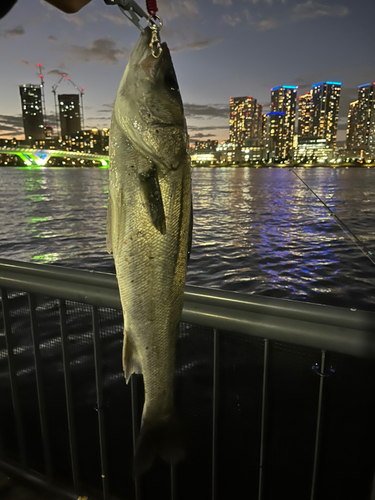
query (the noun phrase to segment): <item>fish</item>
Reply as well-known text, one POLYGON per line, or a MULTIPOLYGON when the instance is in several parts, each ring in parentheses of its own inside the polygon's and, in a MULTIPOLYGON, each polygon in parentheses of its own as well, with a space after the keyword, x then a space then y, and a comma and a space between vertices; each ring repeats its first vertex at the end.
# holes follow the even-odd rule
POLYGON ((110 136, 109 194, 107 220, 107 247, 113 254, 124 319, 124 333, 122 357, 124 374, 127 384, 133 373, 143 375, 145 396, 140 429, 134 455, 134 475, 139 476, 150 468, 156 456, 174 464, 185 456, 183 425, 174 405, 175 352, 178 326, 181 316, 188 258, 191 245, 192 225, 191 163, 187 128, 183 105, 169 49, 165 42, 161 43, 160 57, 153 57, 150 47, 152 32, 148 26, 142 33, 133 50, 119 86, 112 113, 110 136))

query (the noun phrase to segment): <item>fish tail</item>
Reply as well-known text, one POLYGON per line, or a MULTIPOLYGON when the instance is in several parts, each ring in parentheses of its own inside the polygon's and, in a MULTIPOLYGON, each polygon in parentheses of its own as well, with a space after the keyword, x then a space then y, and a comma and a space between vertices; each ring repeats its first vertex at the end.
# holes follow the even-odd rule
POLYGON ((183 435, 184 435, 181 421, 174 411, 167 419, 156 423, 146 419, 142 424, 141 430, 138 438, 134 460, 134 476, 140 476, 150 468, 156 456, 160 456, 165 462, 176 463, 185 457, 185 451, 183 435))

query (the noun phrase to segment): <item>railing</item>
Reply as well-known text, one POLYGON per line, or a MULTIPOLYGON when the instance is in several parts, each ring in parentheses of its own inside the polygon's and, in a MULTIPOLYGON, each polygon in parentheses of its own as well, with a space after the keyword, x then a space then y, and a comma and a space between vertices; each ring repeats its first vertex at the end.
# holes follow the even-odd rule
MULTIPOLYGON (((0 378, 8 378, 18 447, 13 457, 9 457, 0 444, 0 468, 44 485, 46 489, 73 499, 87 491, 92 492, 90 498, 112 499, 117 498, 157 498, 148 494, 147 484, 136 479, 133 492, 128 489, 126 495, 116 497, 109 479, 116 474, 110 456, 106 433, 111 432, 106 421, 106 386, 111 382, 104 375, 101 331, 103 323, 100 317, 103 308, 121 310, 115 275, 42 265, 0 260, 0 286, 5 345, 0 344, 0 361, 6 357, 8 376, 5 372, 5 360, 0 366, 0 378), (89 305, 91 313, 90 325, 95 373, 95 393, 100 464, 101 493, 97 484, 91 486, 79 476, 82 466, 78 442, 75 387, 72 383, 72 369, 80 364, 72 359, 70 323, 71 311, 70 302, 89 305), (48 385, 40 338, 40 296, 58 299, 62 359, 71 479, 59 480, 54 473, 54 454, 48 417, 50 401, 46 396, 48 385), (43 465, 35 468, 29 466, 27 440, 19 387, 22 376, 19 368, 21 357, 19 351, 24 337, 17 325, 17 308, 11 305, 26 293, 32 342, 33 366, 25 369, 35 374, 38 413, 41 432, 43 465), (14 296, 12 290, 23 293, 14 296)), ((251 341, 258 356, 256 376, 261 384, 255 390, 259 414, 241 422, 245 427, 254 420, 259 426, 256 446, 252 446, 251 470, 257 470, 257 478, 249 482, 249 492, 254 484, 258 500, 274 498, 267 478, 278 477, 272 453, 279 453, 274 447, 277 424, 273 423, 274 415, 281 410, 276 401, 278 379, 284 375, 275 372, 274 364, 279 362, 279 344, 305 346, 298 348, 306 358, 303 379, 314 387, 312 396, 295 404, 307 404, 314 408, 309 429, 311 453, 306 459, 310 470, 302 472, 309 478, 305 495, 288 498, 324 499, 324 486, 327 482, 324 434, 324 418, 331 425, 325 402, 326 383, 335 370, 331 360, 331 352, 341 368, 341 378, 346 378, 342 359, 349 359, 349 370, 359 371, 359 381, 374 373, 375 345, 375 313, 330 307, 265 297, 253 296, 186 286, 182 319, 188 335, 195 327, 188 325, 201 325, 205 337, 208 331, 212 342, 212 358, 208 364, 212 378, 210 466, 202 457, 202 468, 210 472, 209 487, 205 482, 203 471, 200 487, 194 498, 230 498, 224 495, 222 450, 226 451, 223 424, 227 405, 221 404, 234 395, 242 401, 244 390, 226 389, 224 381, 232 372, 232 362, 225 364, 226 350, 219 356, 221 342, 228 336, 239 334, 240 342, 251 341)), ((164 469, 160 469, 163 485, 170 481, 170 489, 162 498, 180 499, 194 497, 183 488, 184 462, 171 469, 168 480, 164 469)), ((133 446, 137 436, 142 402, 142 392, 139 379, 132 376, 130 393, 133 446)), ((362 480, 365 490, 371 482, 370 472, 362 480)), ((196 337, 196 358, 200 356, 199 331, 196 337)), ((131 471, 127 470, 124 482, 131 484, 131 471)), ((290 369, 289 361, 283 360, 284 372, 290 369)), ((246 411, 252 411, 246 402, 241 404, 246 411)), ((0 423, 10 417, 7 412, 2 420, 0 407, 0 423)), ((253 369, 244 362, 242 370, 253 369)), ((291 388, 285 393, 286 397, 295 390, 291 388)), ((189 380, 189 375, 183 375, 182 380, 189 380)), ((182 366, 194 366, 194 361, 182 366)), ((366 429, 372 437, 374 430, 366 429)), ((193 464, 185 467, 191 472, 193 464)), ((233 360, 233 371, 238 367, 233 360)), ((374 462, 372 456, 369 471, 374 462)), ((120 349, 116 355, 122 357, 120 349)))

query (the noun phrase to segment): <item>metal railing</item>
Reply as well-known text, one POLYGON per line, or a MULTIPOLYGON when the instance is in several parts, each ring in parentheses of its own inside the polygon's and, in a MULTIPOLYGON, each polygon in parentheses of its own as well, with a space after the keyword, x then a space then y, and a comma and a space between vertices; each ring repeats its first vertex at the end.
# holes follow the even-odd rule
MULTIPOLYGON (((100 409, 104 408, 102 365, 98 312, 99 308, 121 309, 116 277, 110 274, 69 269, 55 266, 15 262, 2 259, 0 263, 0 278, 1 300, 10 385, 20 460, 15 462, 3 456, 0 460, 0 467, 45 486, 50 490, 73 499, 81 493, 72 389, 70 374, 71 361, 68 342, 66 307, 66 300, 90 305, 92 318, 96 391, 102 488, 102 493, 97 497, 106 500, 116 498, 109 493, 104 414, 100 409), (57 486, 53 476, 51 464, 51 448, 46 415, 44 389, 41 372, 40 349, 35 299, 38 295, 57 298, 59 302, 60 328, 72 476, 72 487, 57 486), (27 292, 31 329, 39 413, 45 464, 45 474, 38 473, 27 467, 24 430, 22 424, 14 358, 15 354, 7 289, 27 292)), ((212 328, 213 332, 212 446, 211 500, 218 499, 217 476, 217 441, 219 410, 219 375, 218 340, 221 330, 258 337, 263 340, 263 361, 258 500, 264 499, 265 436, 267 432, 269 349, 269 342, 274 341, 295 344, 321 350, 321 357, 314 370, 320 376, 313 465, 311 476, 310 500, 315 500, 321 437, 322 405, 326 372, 325 360, 327 351, 364 358, 375 359, 375 314, 367 312, 229 292, 186 286, 182 322, 212 328)), ((138 432, 137 389, 132 376, 131 391, 134 443, 138 432)), ((171 467, 171 499, 177 499, 175 470, 171 467)), ((139 484, 135 481, 135 498, 140 500, 139 484)))

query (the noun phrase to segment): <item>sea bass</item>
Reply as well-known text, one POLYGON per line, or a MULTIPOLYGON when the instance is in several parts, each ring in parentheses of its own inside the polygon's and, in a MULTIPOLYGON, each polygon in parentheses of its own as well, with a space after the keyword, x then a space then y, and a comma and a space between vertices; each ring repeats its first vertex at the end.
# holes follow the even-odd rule
POLYGON ((162 51, 159 58, 152 57, 150 46, 151 30, 146 27, 133 51, 119 87, 112 115, 110 142, 109 193, 107 226, 108 249, 113 251, 124 319, 123 368, 127 383, 133 373, 143 373, 145 396, 141 428, 136 448, 134 463, 135 472, 138 476, 150 467, 156 455, 170 462, 177 462, 184 455, 179 421, 175 412, 173 396, 176 336, 182 309, 188 250, 191 239, 191 163, 189 154, 187 128, 179 89, 169 50, 165 43, 161 44, 162 51))

